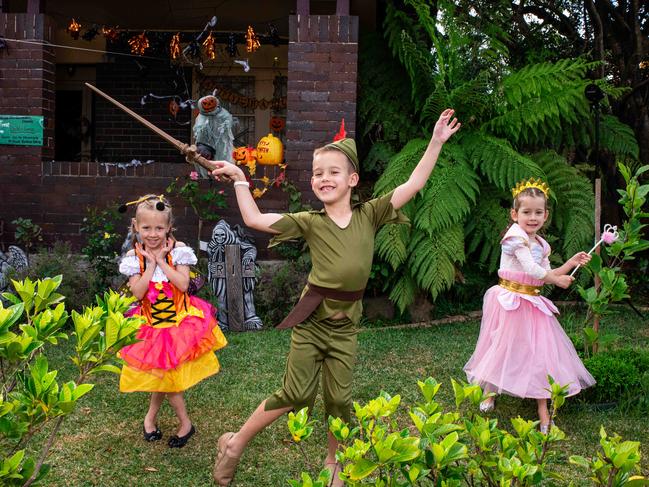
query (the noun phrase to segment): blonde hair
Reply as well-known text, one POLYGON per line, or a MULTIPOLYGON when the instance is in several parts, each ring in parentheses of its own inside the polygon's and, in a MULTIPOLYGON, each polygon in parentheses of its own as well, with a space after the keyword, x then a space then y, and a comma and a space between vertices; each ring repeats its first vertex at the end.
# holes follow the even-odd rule
POLYGON ((544 192, 537 188, 533 187, 529 187, 521 191, 517 195, 513 200, 512 208, 517 211, 520 207, 521 202, 520 199, 524 197, 539 197, 544 199, 545 207, 547 211, 547 198, 544 192))
POLYGON ((173 227, 174 219, 171 205, 167 198, 162 195, 148 194, 139 198, 138 202, 135 206, 135 215, 131 222, 129 229, 129 233, 131 234, 131 240, 130 245, 134 248, 137 233, 133 222, 137 221, 139 209, 145 209, 153 211, 157 211, 166 214, 168 223, 170 228, 168 236, 174 240, 173 232, 174 228, 173 227), (161 204, 163 208, 159 208, 161 204))

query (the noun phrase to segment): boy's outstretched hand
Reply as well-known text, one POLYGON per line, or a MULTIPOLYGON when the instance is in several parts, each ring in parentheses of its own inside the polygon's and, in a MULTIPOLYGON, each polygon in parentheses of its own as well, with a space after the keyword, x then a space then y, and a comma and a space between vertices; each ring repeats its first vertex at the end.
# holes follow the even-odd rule
POLYGON ((242 170, 236 165, 227 161, 213 161, 216 168, 211 172, 212 176, 218 181, 245 181, 246 179, 244 174, 242 170))
POLYGON ((433 132, 432 139, 444 143, 456 132, 460 129, 461 125, 456 118, 451 119, 455 113, 453 109, 447 109, 443 111, 435 125, 433 132))

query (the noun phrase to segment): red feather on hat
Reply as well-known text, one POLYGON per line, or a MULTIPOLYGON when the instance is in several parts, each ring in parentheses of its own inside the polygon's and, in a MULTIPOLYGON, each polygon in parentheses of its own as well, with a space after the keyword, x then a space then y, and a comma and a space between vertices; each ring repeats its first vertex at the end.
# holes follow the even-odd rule
POLYGON ((341 123, 340 128, 337 134, 336 133, 333 139, 333 142, 346 138, 346 133, 344 125, 344 117, 341 121, 341 123))

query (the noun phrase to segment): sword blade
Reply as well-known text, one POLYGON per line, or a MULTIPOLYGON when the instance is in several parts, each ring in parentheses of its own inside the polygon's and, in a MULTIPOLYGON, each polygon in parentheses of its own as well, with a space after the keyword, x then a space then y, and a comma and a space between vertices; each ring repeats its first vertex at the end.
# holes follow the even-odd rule
MULTIPOLYGON (((90 83, 85 83, 86 86, 116 106, 159 136, 177 148, 181 153, 185 154, 189 146, 181 142, 141 116, 90 83)), ((197 163, 209 171, 213 171, 216 167, 213 162, 206 159, 200 155, 196 155, 192 160, 197 163)))

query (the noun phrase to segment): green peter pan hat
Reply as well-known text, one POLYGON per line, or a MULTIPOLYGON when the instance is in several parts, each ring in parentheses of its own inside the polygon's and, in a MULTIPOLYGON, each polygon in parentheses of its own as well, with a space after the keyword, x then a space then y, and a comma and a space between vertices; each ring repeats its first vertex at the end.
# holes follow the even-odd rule
POLYGON ((339 150, 344 153, 352 164, 355 170, 355 172, 359 172, 359 162, 357 154, 356 144, 354 139, 348 138, 343 138, 332 143, 327 144, 325 147, 328 148, 333 148, 339 150))

